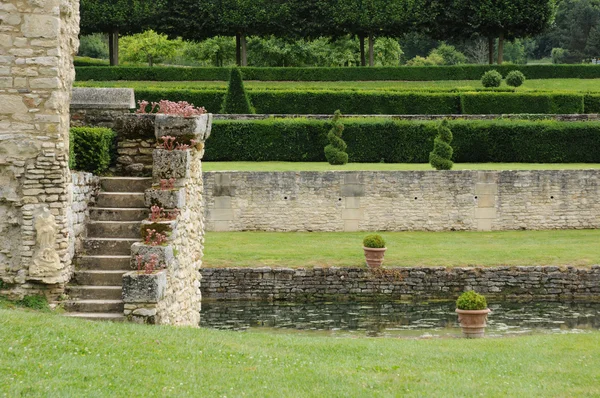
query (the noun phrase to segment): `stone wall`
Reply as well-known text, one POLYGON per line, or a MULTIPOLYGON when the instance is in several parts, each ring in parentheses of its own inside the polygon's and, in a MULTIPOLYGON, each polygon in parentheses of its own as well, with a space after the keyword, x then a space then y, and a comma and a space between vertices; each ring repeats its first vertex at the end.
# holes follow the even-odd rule
POLYGON ((71 175, 68 169, 69 102, 74 72, 72 58, 78 47, 79 17, 79 5, 77 0, 3 0, 0 5, 0 235, 4 238, 0 244, 0 278, 16 297, 39 291, 54 294, 61 291, 72 272, 69 249, 68 191, 71 175))
POLYGON ((149 263, 153 256, 164 269, 159 272, 145 274, 135 271, 124 274, 123 282, 124 315, 131 321, 141 323, 198 326, 200 319, 200 271, 203 250, 204 232, 203 186, 201 160, 204 153, 204 141, 210 134, 212 123, 212 114, 188 118, 167 115, 134 115, 126 121, 129 130, 154 128, 155 140, 165 136, 171 136, 176 140, 170 148, 166 147, 153 149, 153 187, 145 191, 145 204, 163 214, 157 219, 143 221, 142 232, 146 236, 155 232, 165 235, 166 241, 158 244, 150 239, 132 245, 132 265, 149 263), (186 145, 186 148, 174 149, 176 143, 186 145))
POLYGON ((534 171, 438 171, 330 172, 204 172, 207 231, 233 231, 254 230, 277 231, 388 231, 421 230, 434 231, 453 230, 575 229, 600 228, 600 170, 534 171))
POLYGON ((590 268, 560 267, 550 266, 518 267, 464 268, 425 267, 380 269, 371 271, 365 268, 314 268, 310 269, 234 268, 203 268, 202 293, 203 300, 365 300, 381 299, 390 300, 455 299, 464 290, 474 290, 489 297, 496 297, 508 300, 583 300, 600 301, 600 266, 596 265, 590 268))
POLYGON ((86 225, 89 220, 89 209, 95 202, 97 194, 100 189, 100 179, 92 174, 84 172, 73 172, 69 189, 70 194, 69 207, 70 211, 68 213, 70 243, 69 250, 71 259, 81 247, 83 240, 87 234, 86 225))
POLYGON ((100 127, 113 128, 117 119, 122 116, 130 113, 135 107, 135 99, 133 89, 125 88, 73 88, 72 93, 72 100, 70 105, 71 121, 71 126, 76 127, 100 127))

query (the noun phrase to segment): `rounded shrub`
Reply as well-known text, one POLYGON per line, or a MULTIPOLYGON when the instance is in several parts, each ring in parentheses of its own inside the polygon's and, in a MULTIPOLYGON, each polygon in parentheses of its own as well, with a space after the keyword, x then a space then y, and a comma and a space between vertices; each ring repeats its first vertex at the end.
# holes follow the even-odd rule
POLYGON ((341 137, 344 129, 344 126, 340 120, 341 116, 341 112, 337 110, 334 115, 333 122, 332 120, 333 126, 327 136, 329 143, 324 149, 325 155, 328 162, 332 165, 344 165, 348 163, 348 154, 344 151, 347 149, 347 145, 341 137))
POLYGON ((453 138, 452 133, 448 126, 448 122, 445 118, 438 126, 438 133, 434 141, 434 147, 432 152, 430 152, 429 159, 430 164, 437 170, 449 170, 453 168, 453 163, 451 160, 453 153, 453 149, 450 145, 453 138))
POLYGON ((523 73, 519 71, 515 70, 508 73, 506 77, 506 81, 507 85, 514 87, 517 87, 522 86, 526 79, 523 73))
POLYGON ((498 71, 494 70, 491 70, 484 73, 481 79, 482 85, 487 88, 499 87, 501 84, 502 80, 502 76, 498 71))
POLYGON ((461 310, 482 310, 487 308, 487 302, 484 296, 477 293, 473 291, 468 291, 461 294, 458 298, 456 302, 456 307, 461 310))
POLYGON ((363 240, 363 246, 369 248, 385 248, 385 241, 382 236, 381 236, 377 234, 370 234, 372 235, 367 235, 363 240))

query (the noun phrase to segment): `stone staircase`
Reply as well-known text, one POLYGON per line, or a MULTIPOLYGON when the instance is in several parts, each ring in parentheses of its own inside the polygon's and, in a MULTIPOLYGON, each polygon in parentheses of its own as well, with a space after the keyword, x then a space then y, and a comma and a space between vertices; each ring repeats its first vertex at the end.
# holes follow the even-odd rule
POLYGON ((84 242, 84 251, 77 257, 75 275, 67 290, 69 300, 65 304, 66 315, 72 317, 99 320, 123 321, 122 274, 130 270, 130 248, 133 243, 140 240, 141 221, 148 217, 148 210, 144 203, 144 191, 151 186, 152 178, 116 177, 101 178, 101 191, 98 196, 95 207, 90 207, 90 220, 87 226, 88 235, 84 242))

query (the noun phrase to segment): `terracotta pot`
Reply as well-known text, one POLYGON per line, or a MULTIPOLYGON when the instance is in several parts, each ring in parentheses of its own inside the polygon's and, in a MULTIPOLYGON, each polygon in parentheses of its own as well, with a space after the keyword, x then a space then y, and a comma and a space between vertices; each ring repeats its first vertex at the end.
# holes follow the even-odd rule
POLYGON ((363 247, 365 255, 367 266, 370 268, 377 268, 381 267, 383 260, 385 252, 388 248, 373 248, 363 247))
POLYGON ((456 313, 458 314, 458 320, 461 326, 462 330, 464 336, 468 338, 479 338, 483 337, 486 325, 487 317, 491 311, 490 309, 478 310, 464 310, 456 309, 456 313))

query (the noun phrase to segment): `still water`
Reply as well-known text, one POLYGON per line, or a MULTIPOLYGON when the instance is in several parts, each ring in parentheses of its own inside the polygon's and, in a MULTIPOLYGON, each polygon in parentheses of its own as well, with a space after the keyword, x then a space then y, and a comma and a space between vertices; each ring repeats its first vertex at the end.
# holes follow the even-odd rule
MULTIPOLYGON (((454 302, 427 302, 417 303, 395 302, 332 302, 310 303, 268 302, 203 302, 201 314, 201 327, 208 328, 251 331, 256 330, 315 333, 337 336, 410 337, 447 337, 460 336, 461 332, 457 322, 454 302)), ((539 333, 579 333, 594 329, 600 329, 600 303, 527 302, 523 303, 489 302, 489 308, 493 311, 488 318, 487 336, 500 336, 539 333)))

